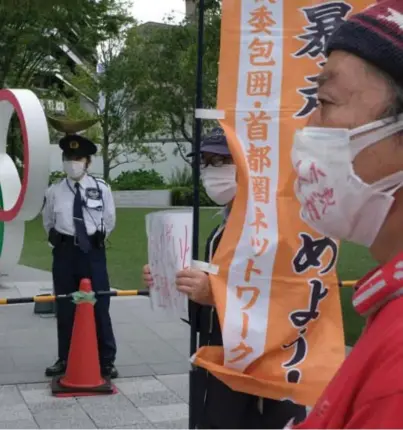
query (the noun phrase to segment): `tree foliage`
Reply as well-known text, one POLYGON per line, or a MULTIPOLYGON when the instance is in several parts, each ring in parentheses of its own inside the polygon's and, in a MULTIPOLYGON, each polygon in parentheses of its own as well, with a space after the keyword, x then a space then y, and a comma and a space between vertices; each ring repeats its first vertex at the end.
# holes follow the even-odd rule
MULTIPOLYGON (((62 76, 68 71, 74 71, 75 63, 65 52, 69 51, 84 61, 84 67, 88 70, 95 69, 96 57, 96 47, 101 42, 119 34, 121 29, 133 21, 126 13, 126 0, 1 0, 0 7, 1 54, 0 59, 0 88, 26 88, 35 91, 41 99, 59 99, 65 96, 75 96, 55 76, 58 72, 62 76), (46 86, 46 90, 38 88, 43 84, 46 86)), ((22 165, 21 137, 17 119, 13 117, 8 138, 8 152, 17 165, 22 165)), ((74 100, 69 100, 68 111, 76 109, 74 100)))
POLYGON ((158 129, 158 125, 151 117, 147 118, 138 111, 137 98, 137 85, 146 79, 148 71, 140 66, 140 60, 135 50, 130 57, 126 56, 123 49, 127 35, 123 31, 119 38, 109 39, 100 44, 98 51, 100 65, 103 71, 95 77, 88 74, 82 69, 71 78, 71 82, 82 92, 94 101, 94 108, 99 112, 102 134, 99 142, 102 146, 103 166, 103 174, 105 179, 109 179, 110 172, 117 166, 146 158, 154 162, 160 159, 162 155, 161 148, 151 146, 144 141, 146 136, 158 129))
MULTIPOLYGON (((157 134, 177 143, 180 154, 185 159, 183 142, 193 143, 192 128, 196 87, 197 37, 197 23, 192 17, 175 26, 170 18, 164 25, 134 25, 129 29, 128 25, 133 23, 126 11, 126 0, 1 0, 0 5, 0 25, 2 54, 0 58, 0 86, 5 87, 19 87, 35 89, 37 76, 53 76, 57 71, 77 88, 73 90, 61 85, 48 86, 47 93, 40 93, 41 97, 65 102, 67 115, 72 119, 81 119, 94 114, 100 114, 100 124, 88 130, 87 135, 102 146, 104 175, 107 180, 111 171, 118 165, 145 158, 155 161, 161 158, 161 151, 145 142, 154 140, 157 134), (67 47, 85 61, 81 66, 74 65, 62 51, 67 47), (101 64, 104 73, 95 75, 95 65, 98 60, 101 64), (93 112, 89 114, 83 107, 83 99, 93 112)), ((205 39, 203 81, 203 98, 205 108, 215 108, 216 102, 220 29, 220 0, 206 0, 205 39)), ((19 152, 15 145, 19 138, 17 129, 10 141, 12 153, 19 159, 19 152)), ((12 123, 11 132, 19 125, 12 123)))
MULTIPOLYGON (((137 84, 136 92, 139 111, 143 117, 152 118, 160 125, 161 134, 176 142, 180 155, 186 160, 184 142, 193 143, 192 124, 195 112, 196 75, 197 53, 197 26, 194 20, 185 20, 179 25, 173 25, 170 19, 163 25, 144 25, 132 32, 129 36, 127 45, 125 49, 128 58, 134 57, 139 59, 140 67, 148 71, 147 77, 141 84, 137 84), (143 42, 137 42, 140 34, 143 42)), ((203 91, 204 107, 209 108, 215 108, 216 102, 220 32, 220 3, 213 0, 207 9, 205 16, 205 41, 203 75, 203 91)))
POLYGON ((78 52, 82 58, 91 58, 98 43, 118 33, 123 25, 127 23, 128 19, 124 11, 125 4, 120 0, 3 0, 0 4, 0 16, 1 48, 2 54, 0 58, 0 87, 30 87, 36 75, 40 73, 53 72, 61 60, 61 50, 67 45, 73 52, 78 52))

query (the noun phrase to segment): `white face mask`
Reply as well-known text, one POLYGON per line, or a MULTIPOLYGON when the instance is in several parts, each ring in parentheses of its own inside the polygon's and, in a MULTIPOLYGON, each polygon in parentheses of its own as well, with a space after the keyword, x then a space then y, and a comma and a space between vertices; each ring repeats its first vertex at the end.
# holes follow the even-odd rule
POLYGON ((302 207, 301 218, 319 233, 336 239, 345 240, 370 247, 378 234, 394 201, 393 195, 403 184, 403 170, 369 185, 362 181, 354 172, 352 163, 357 154, 367 147, 397 133, 403 129, 403 114, 397 120, 393 118, 374 122, 352 130, 344 129, 307 127, 296 132, 292 152, 292 162, 298 177, 295 184, 295 193, 302 207))
POLYGON ((74 180, 81 178, 84 174, 86 169, 85 164, 85 162, 81 161, 76 161, 65 160, 63 163, 64 170, 68 177, 69 177, 74 180))
POLYGON ((229 164, 218 167, 208 166, 201 171, 201 179, 208 195, 213 201, 219 205, 225 205, 232 201, 236 193, 236 166, 233 164, 229 164))

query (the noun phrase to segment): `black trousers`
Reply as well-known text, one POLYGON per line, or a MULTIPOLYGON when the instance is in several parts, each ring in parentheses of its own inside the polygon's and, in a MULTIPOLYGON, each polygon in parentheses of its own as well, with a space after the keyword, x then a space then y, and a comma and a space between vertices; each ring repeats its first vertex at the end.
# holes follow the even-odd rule
POLYGON ((232 390, 212 375, 206 373, 206 386, 207 388, 203 410, 199 416, 199 421, 198 428, 211 429, 281 429, 285 427, 291 419, 294 419, 294 425, 303 421, 306 417, 306 407, 289 401, 282 401, 264 398, 262 402, 258 397, 244 393, 236 392, 232 390))
MULTIPOLYGON (((80 282, 84 277, 92 280, 92 288, 95 292, 100 291, 109 291, 110 287, 106 264, 105 248, 94 248, 87 254, 83 253, 79 248, 72 243, 60 243, 53 250, 53 265, 52 270, 54 287, 56 295, 73 293, 79 289, 80 282)), ((109 311, 110 297, 99 297, 94 307, 100 362, 101 366, 113 364, 116 356, 116 344, 109 311)), ((69 300, 57 302, 57 330, 59 359, 67 360, 69 351, 75 314, 75 305, 69 300)))
MULTIPOLYGON (((248 394, 234 391, 212 375, 199 367, 193 376, 195 380, 194 386, 197 391, 194 402, 195 414, 198 428, 235 429, 283 429, 293 418, 296 425, 306 419, 306 406, 295 404, 290 401, 281 401, 270 399, 263 399, 263 405, 258 397, 248 394)), ((200 346, 211 345, 222 346, 222 336, 218 318, 215 310, 208 307, 200 307, 199 314, 200 346)))

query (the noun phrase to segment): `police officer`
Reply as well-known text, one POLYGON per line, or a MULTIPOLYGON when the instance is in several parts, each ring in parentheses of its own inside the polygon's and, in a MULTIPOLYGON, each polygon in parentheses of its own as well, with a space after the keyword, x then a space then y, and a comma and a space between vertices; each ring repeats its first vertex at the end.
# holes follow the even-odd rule
MULTIPOLYGON (((306 417, 306 407, 287 402, 270 399, 262 399, 249 394, 234 391, 208 372, 198 367, 197 371, 204 374, 204 377, 197 377, 195 389, 200 395, 196 396, 203 403, 194 405, 197 417, 197 428, 239 428, 283 428, 294 417, 296 424, 306 417)), ((201 147, 201 177, 207 193, 212 200, 218 204, 224 206, 222 223, 213 231, 207 241, 205 257, 205 261, 210 262, 217 249, 223 234, 236 192, 236 167, 233 161, 223 129, 216 128, 204 138, 201 147)), ((194 302, 199 304, 197 323, 199 334, 199 346, 223 346, 222 335, 217 313, 215 307, 208 275, 198 270, 187 270, 178 273, 176 282, 178 290, 186 294, 194 302)), ((153 282, 148 264, 143 268, 143 280, 147 286, 152 287, 153 282)))
MULTIPOLYGON (((95 178, 87 173, 92 157, 97 151, 96 145, 84 137, 76 134, 70 134, 61 139, 59 145, 62 150, 63 165, 67 178, 53 185, 47 190, 43 212, 43 221, 50 243, 53 247, 53 265, 52 269, 54 288, 56 295, 73 293, 79 289, 80 279, 91 278, 93 291, 108 291, 110 287, 108 277, 104 242, 115 227, 115 207, 110 187, 102 180, 95 178)), ((103 376, 114 378, 119 376, 114 364, 116 353, 116 344, 109 313, 110 297, 99 297, 95 305, 95 311, 100 363, 103 376)), ((74 320, 75 306, 70 300, 58 302, 57 310, 58 359, 55 364, 46 369, 46 376, 55 376, 65 373, 74 320)))

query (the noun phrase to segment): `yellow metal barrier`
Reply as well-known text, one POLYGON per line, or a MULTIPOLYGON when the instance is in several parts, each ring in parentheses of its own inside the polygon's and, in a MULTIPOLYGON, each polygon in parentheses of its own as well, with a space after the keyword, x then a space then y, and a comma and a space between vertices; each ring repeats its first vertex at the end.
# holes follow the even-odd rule
MULTIPOLYGON (((72 293, 67 295, 42 295, 29 297, 13 298, 0 298, 0 305, 20 304, 27 303, 47 303, 62 300, 72 299, 73 297, 72 293)), ((136 296, 149 296, 149 290, 114 290, 112 291, 108 291, 94 292, 95 297, 105 297, 136 296)))
POLYGON ((356 285, 358 281, 343 281, 339 283, 339 286, 342 287, 355 287, 355 285, 356 285))
MULTIPOLYGON (((42 295, 29 297, 13 298, 0 298, 0 305, 20 304, 27 303, 48 303, 57 301, 62 300, 73 299, 72 293, 68 295, 42 295)), ((149 290, 114 290, 111 291, 94 292, 95 297, 101 297, 105 296, 112 297, 145 296, 149 296, 149 290)), ((339 287, 353 287, 356 285, 357 281, 339 281, 339 287)))

